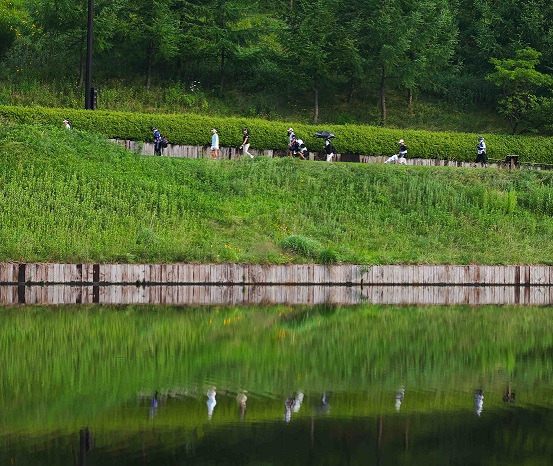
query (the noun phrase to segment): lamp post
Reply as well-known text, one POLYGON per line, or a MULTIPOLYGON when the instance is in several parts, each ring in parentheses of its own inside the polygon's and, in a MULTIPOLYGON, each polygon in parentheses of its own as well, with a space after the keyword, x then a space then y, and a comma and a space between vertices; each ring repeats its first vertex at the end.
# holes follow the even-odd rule
POLYGON ((87 42, 87 51, 85 89, 85 109, 94 109, 92 103, 92 57, 93 35, 93 22, 94 0, 89 0, 88 5, 88 19, 87 42))

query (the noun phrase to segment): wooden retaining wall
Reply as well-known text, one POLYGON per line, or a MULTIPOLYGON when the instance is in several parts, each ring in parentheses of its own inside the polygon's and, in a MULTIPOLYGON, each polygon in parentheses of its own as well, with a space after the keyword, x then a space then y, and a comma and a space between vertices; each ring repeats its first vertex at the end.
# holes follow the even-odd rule
POLYGON ((368 266, 345 264, 328 266, 316 264, 291 265, 212 264, 99 264, 5 263, 0 263, 0 284, 81 284, 204 284, 277 285, 438 285, 553 285, 553 266, 533 265, 494 266, 474 265, 461 266, 453 265, 398 265, 368 266))
POLYGON ((365 287, 353 286, 295 286, 177 285, 155 285, 149 286, 121 285, 71 286, 73 285, 27 286, 0 285, 0 304, 5 306, 22 304, 31 305, 94 304, 126 305, 135 304, 176 305, 265 305, 270 304, 303 305, 331 304, 342 305, 371 304, 408 305, 456 305, 460 304, 477 305, 553 305, 553 287, 491 286, 387 286, 377 285, 365 287))
MULTIPOLYGON (((206 157, 211 158, 209 146, 199 146, 177 145, 170 144, 165 148, 162 156, 182 158, 202 158, 206 157)), ((407 165, 428 166, 442 166, 471 167, 473 163, 436 159, 407 158, 407 165)), ((131 151, 139 153, 142 155, 154 156, 154 144, 151 142, 140 142, 129 140, 110 139, 131 151)), ((335 161, 340 162, 383 163, 388 157, 382 156, 360 155, 356 154, 338 154, 335 161)), ((219 153, 219 159, 235 159, 241 157, 241 152, 236 147, 221 147, 219 153)), ((250 148, 249 152, 256 156, 261 155, 269 157, 284 156, 289 152, 285 150, 271 150, 273 149, 262 150, 250 148)), ((317 152, 309 152, 309 160, 326 160, 325 154, 317 152)), ((524 164, 523 168, 538 170, 547 170, 552 168, 544 166, 524 164)), ((487 166, 496 168, 509 166, 504 163, 491 163, 487 166)))

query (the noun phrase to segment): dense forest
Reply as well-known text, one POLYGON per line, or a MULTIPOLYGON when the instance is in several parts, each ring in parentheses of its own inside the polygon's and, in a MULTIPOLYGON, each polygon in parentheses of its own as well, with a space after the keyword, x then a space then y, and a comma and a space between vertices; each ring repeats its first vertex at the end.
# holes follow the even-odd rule
MULTIPOLYGON (((94 85, 100 87, 115 83, 147 91, 159 85, 172 90, 164 99, 200 107, 206 96, 233 95, 247 101, 254 115, 271 117, 276 101, 291 108, 298 106, 315 122, 320 121, 319 108, 328 105, 352 106, 373 101, 379 125, 388 124, 390 100, 407 114, 418 97, 433 98, 443 103, 495 112, 507 121, 511 132, 551 132, 553 127, 553 3, 549 0, 279 0, 96 0, 94 31, 94 85)), ((64 83, 82 91, 85 70, 88 0, 3 0, 0 6, 0 79, 4 84, 39 83, 64 83)), ((336 122, 349 123, 347 111, 336 122)))

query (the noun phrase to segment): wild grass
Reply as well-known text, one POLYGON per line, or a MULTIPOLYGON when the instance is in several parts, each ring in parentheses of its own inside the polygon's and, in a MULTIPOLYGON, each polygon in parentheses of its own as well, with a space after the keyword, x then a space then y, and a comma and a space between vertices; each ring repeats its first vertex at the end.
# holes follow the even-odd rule
POLYGON ((553 252, 553 173, 443 167, 414 167, 308 162, 285 158, 224 161, 144 157, 129 152, 91 133, 41 126, 3 125, 0 129, 0 260, 28 261, 221 262, 279 263, 294 262, 345 262, 367 264, 402 263, 479 263, 486 264, 551 263, 553 252))

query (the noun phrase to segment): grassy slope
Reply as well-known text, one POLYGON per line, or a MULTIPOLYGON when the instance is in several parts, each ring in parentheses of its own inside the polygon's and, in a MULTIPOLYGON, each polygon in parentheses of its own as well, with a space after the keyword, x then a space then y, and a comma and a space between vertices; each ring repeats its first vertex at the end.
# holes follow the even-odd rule
POLYGON ((3 126, 0 131, 0 260, 49 261, 194 261, 217 262, 229 261, 278 263, 333 260, 360 263, 550 263, 553 253, 553 175, 549 173, 514 172, 494 170, 316 163, 285 159, 266 159, 223 161, 139 157, 88 133, 35 126, 3 126), (299 242, 288 241, 296 250, 284 250, 279 246, 291 235, 301 235, 299 242))

